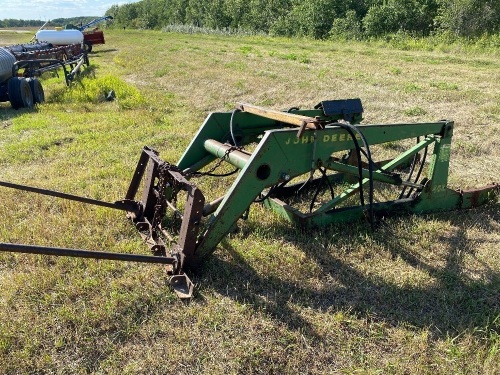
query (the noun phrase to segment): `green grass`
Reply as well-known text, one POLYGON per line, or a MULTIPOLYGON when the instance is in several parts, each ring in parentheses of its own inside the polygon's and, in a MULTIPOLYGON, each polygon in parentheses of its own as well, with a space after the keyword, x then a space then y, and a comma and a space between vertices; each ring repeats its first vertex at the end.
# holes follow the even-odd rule
MULTIPOLYGON (((164 270, 159 266, 5 253, 0 253, 0 367, 3 373, 108 373, 121 374, 194 373, 427 374, 495 374, 500 372, 500 201, 478 209, 431 215, 387 218, 373 233, 364 222, 310 231, 298 230, 257 204, 253 206, 248 220, 239 224, 239 231, 227 236, 197 274, 189 274, 197 286, 194 300, 181 303, 167 286, 164 270)), ((258 36, 185 34, 118 30, 106 32, 107 45, 97 46, 90 56, 91 67, 78 83, 66 89, 62 78, 47 74, 42 80, 48 102, 32 110, 12 110, 7 103, 0 103, 0 179, 111 201, 123 199, 143 145, 155 147, 166 161, 176 162, 210 111, 230 110, 240 101, 281 109, 312 107, 321 100, 360 97, 365 108, 365 123, 390 123, 455 119, 450 172, 450 186, 465 189, 499 181, 500 79, 498 53, 459 49, 401 48, 373 43, 296 40, 258 36), (111 89, 116 92, 116 101, 103 100, 111 89)), ((148 250, 122 213, 1 188, 0 241, 143 254, 148 250)), ((217 195, 224 188, 209 179, 196 179, 202 190, 217 195)), ((26 40, 26 35, 1 33, 0 46, 26 40)), ((401 146, 392 143, 375 151, 385 153, 400 151, 401 146)))

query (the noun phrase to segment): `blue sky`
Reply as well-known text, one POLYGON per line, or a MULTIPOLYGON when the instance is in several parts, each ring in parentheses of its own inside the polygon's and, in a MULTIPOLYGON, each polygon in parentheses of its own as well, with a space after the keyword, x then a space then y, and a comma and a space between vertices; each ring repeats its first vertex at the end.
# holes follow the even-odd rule
POLYGON ((28 19, 41 20, 45 21, 58 18, 66 18, 78 16, 103 16, 107 9, 115 4, 119 5, 127 3, 137 2, 139 0, 0 0, 0 19, 28 19))

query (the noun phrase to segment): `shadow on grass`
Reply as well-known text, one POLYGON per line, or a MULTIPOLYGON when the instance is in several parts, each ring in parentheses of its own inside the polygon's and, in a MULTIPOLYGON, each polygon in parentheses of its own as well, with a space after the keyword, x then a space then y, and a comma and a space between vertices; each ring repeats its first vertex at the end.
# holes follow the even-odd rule
POLYGON ((91 53, 90 52, 89 57, 97 56, 101 53, 115 52, 118 51, 117 49, 113 48, 109 48, 107 49, 99 49, 97 50, 93 49, 91 53))
POLYGON ((0 102, 0 130, 7 128, 12 125, 11 120, 22 115, 26 113, 33 113, 37 111, 37 107, 36 105, 32 108, 25 108, 13 109, 10 102, 0 102))
MULTIPOLYGON (((273 235, 290 237, 292 242, 320 266, 325 279, 331 281, 321 288, 315 289, 300 284, 300 279, 295 282, 285 281, 273 276, 265 277, 252 268, 237 251, 227 244, 223 246, 232 259, 226 261, 212 257, 203 272, 206 278, 207 267, 216 273, 208 283, 220 293, 242 302, 248 303, 257 311, 263 311, 273 318, 282 321, 291 329, 300 331, 310 337, 317 337, 313 326, 291 307, 290 301, 299 306, 324 311, 346 310, 372 321, 377 320, 394 326, 404 324, 420 328, 429 328, 436 337, 446 337, 461 332, 465 329, 488 326, 500 314, 500 271, 491 268, 475 259, 486 271, 481 280, 474 280, 464 272, 464 259, 466 255, 474 257, 473 249, 478 243, 477 239, 471 240, 467 238, 466 229, 476 224, 484 231, 491 233, 497 231, 500 220, 499 204, 478 209, 430 216, 433 220, 451 222, 451 227, 457 228, 450 234, 437 235, 436 242, 445 249, 444 266, 441 258, 432 264, 412 248, 412 243, 404 238, 393 237, 394 229, 384 224, 373 233, 366 229, 364 233, 376 240, 381 240, 393 258, 398 257, 411 267, 427 273, 434 281, 429 285, 414 285, 409 282, 399 286, 388 282, 377 276, 371 276, 347 264, 335 255, 334 244, 324 232, 313 231, 308 234, 293 235, 290 228, 279 226, 273 230, 273 235), (321 245, 311 239, 317 237, 325 243, 321 245)), ((342 229, 342 235, 355 236, 362 226, 353 225, 342 229)), ((490 248, 499 248, 495 242, 490 248)))

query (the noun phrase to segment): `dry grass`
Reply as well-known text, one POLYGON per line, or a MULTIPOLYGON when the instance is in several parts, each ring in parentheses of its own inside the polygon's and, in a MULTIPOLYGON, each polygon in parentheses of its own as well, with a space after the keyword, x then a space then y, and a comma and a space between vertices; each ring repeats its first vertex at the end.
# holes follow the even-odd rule
MULTIPOLYGON (((197 296, 187 305, 178 300, 166 285, 163 270, 155 266, 1 253, 0 260, 0 367, 3 373, 278 373, 494 374, 500 372, 500 202, 479 209, 419 217, 389 218, 373 233, 365 223, 301 232, 256 204, 240 231, 227 237, 194 278, 197 296)), ((446 118, 456 120, 449 184, 454 187, 475 187, 499 180, 500 74, 498 55, 457 52, 404 51, 358 43, 342 43, 250 37, 228 37, 131 31, 106 31, 107 43, 91 55, 92 71, 69 95, 60 78, 45 76, 47 103, 34 110, 11 111, 7 103, 0 103, 0 179, 40 186, 111 201, 122 198, 143 144, 157 148, 165 160, 176 162, 209 111, 230 110, 238 100, 283 110, 292 106, 309 107, 324 99, 361 97, 367 123, 430 121, 446 118), (120 88, 116 102, 101 102, 98 91, 84 98, 96 82, 105 90, 110 83, 120 88)), ((1 188, 0 241, 137 253, 147 251, 122 214, 1 188)), ((22 40, 24 35, 1 33, 0 46, 22 40)), ((222 188, 204 179, 201 187, 216 190, 222 188)))

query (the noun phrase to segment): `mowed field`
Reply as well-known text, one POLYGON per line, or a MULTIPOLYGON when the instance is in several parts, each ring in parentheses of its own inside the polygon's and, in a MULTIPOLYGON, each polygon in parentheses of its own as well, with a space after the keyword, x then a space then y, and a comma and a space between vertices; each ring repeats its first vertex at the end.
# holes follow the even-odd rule
MULTIPOLYGON (((195 297, 187 303, 178 299, 168 285, 162 266, 8 253, 0 253, 0 373, 227 374, 500 374, 500 200, 481 208, 430 215, 386 218, 373 232, 366 221, 313 230, 298 230, 257 203, 252 206, 248 220, 239 222, 239 231, 227 237, 196 274, 189 274, 196 285, 195 297)), ((365 110, 363 123, 429 122, 444 119, 455 120, 449 186, 464 189, 500 182, 500 51, 476 51, 446 46, 427 50, 397 49, 378 43, 321 41, 114 30, 105 32, 107 44, 96 47, 90 55, 91 66, 71 88, 65 88, 63 77, 48 73, 42 77, 47 102, 33 109, 12 110, 9 103, 0 103, 0 179, 114 202, 124 197, 143 145, 155 147, 164 159, 175 164, 210 111, 230 111, 238 101, 284 110, 291 107, 310 108, 325 99, 361 98, 365 110), (114 101, 103 100, 111 89, 117 94, 114 101)), ((147 248, 122 212, 0 188, 0 242, 147 254, 147 248)), ((0 33, 0 46, 29 41, 28 35, 5 32, 0 33)), ((218 182, 207 178, 195 180, 203 191, 224 193, 218 182)))

